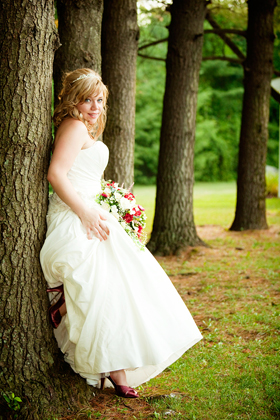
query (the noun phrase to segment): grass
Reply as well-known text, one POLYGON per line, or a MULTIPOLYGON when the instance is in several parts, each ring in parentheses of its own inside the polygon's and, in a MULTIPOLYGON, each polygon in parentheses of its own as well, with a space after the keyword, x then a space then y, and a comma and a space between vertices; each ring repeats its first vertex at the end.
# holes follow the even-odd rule
MULTIPOLYGON (((174 391, 180 394, 180 403, 176 406, 172 404, 174 414, 172 418, 197 419, 275 419, 280 417, 280 379, 279 375, 280 323, 279 319, 280 311, 280 274, 279 257, 280 253, 279 226, 263 232, 231 233, 220 227, 205 227, 199 229, 199 234, 211 245, 210 249, 197 248, 192 250, 189 256, 181 257, 181 259, 167 258, 161 260, 178 290, 201 329, 205 339, 190 350, 162 376, 148 383, 146 387, 164 386, 164 375, 168 380, 174 391), (183 273, 194 273, 186 278, 183 273)), ((156 408, 162 414, 166 408, 161 400, 156 408)))
MULTIPOLYGON (((224 420, 228 419, 269 420, 280 418, 280 377, 279 372, 280 358, 279 354, 280 346, 280 199, 267 199, 268 230, 256 231, 231 232, 227 230, 233 220, 235 200, 235 187, 233 183, 220 183, 218 184, 196 184, 194 195, 194 211, 199 236, 209 244, 209 248, 202 247, 190 248, 179 257, 159 257, 158 259, 187 305, 203 335, 204 339, 188 351, 179 360, 160 375, 139 388, 141 398, 137 400, 124 400, 114 396, 113 392, 107 390, 96 395, 88 406, 75 416, 66 419, 79 419, 149 419, 224 420)), ((134 191, 138 202, 144 206, 150 218, 153 213, 155 191, 154 187, 136 187, 134 191)), ((146 230, 151 229, 151 221, 146 230)))
MULTIPOLYGON (((225 228, 229 228, 234 218, 236 199, 236 182, 218 182, 216 183, 196 183, 194 187, 194 216, 196 226, 207 224, 208 225, 219 225, 225 228)), ((150 233, 152 230, 152 225, 155 206, 155 200, 156 190, 155 186, 135 186, 134 189, 138 203, 141 203, 146 210, 148 218, 146 230, 150 233)), ((280 199, 276 198, 270 198, 266 200, 268 224, 280 223, 280 199)))

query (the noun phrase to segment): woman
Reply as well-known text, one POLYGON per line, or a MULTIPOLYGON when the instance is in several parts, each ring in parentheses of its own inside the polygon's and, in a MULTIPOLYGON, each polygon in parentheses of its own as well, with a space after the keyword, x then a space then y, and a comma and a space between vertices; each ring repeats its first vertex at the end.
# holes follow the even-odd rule
MULTIPOLYGON (((90 385, 104 384, 105 378, 109 379, 120 396, 134 398, 139 395, 133 388, 157 375, 177 359, 189 348, 202 338, 188 310, 165 273, 147 249, 140 251, 112 214, 104 211, 94 199, 100 191, 100 179, 108 161, 108 150, 105 144, 96 140, 105 127, 107 90, 99 75, 89 69, 78 69, 65 76, 59 104, 54 113, 54 122, 58 128, 54 144, 54 150, 47 177, 55 192, 51 197, 47 219, 48 227, 47 236, 41 252, 41 262, 45 277, 52 291, 62 291, 61 297, 50 311, 59 347, 74 370, 86 379, 90 385)), ((110 382, 106 381, 106 386, 110 386, 110 382)))

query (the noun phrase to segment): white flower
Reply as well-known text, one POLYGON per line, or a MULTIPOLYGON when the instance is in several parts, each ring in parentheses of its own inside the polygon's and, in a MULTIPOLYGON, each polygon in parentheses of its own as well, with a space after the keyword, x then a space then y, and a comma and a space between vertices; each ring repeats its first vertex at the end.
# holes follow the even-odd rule
POLYGON ((110 205, 106 202, 103 202, 101 205, 102 209, 106 210, 107 211, 111 210, 110 209, 110 205))
POLYGON ((123 196, 119 193, 117 191, 114 195, 116 200, 119 201, 120 201, 120 200, 122 197, 123 196))
POLYGON ((104 193, 110 196, 111 194, 111 190, 109 188, 105 188, 104 192, 106 192, 104 193))
POLYGON ((118 213, 118 209, 116 205, 113 205, 111 208, 111 212, 114 213, 118 213))
POLYGON ((132 209, 133 205, 130 203, 133 203, 129 200, 123 197, 122 197, 120 201, 120 205, 123 210, 132 209))

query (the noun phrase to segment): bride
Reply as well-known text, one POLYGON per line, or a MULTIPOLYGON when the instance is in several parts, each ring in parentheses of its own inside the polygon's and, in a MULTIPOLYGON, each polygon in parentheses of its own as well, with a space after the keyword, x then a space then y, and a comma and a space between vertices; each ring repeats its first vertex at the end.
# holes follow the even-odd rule
POLYGON ((90 69, 79 69, 65 75, 59 104, 55 110, 53 120, 58 129, 55 137, 53 154, 47 177, 55 192, 50 199, 47 221, 48 228, 45 242, 40 255, 42 268, 49 287, 50 297, 58 296, 49 311, 58 345, 73 370, 85 378, 89 384, 96 386, 114 386, 117 395, 134 399, 139 396, 133 388, 154 377, 176 360, 188 349, 199 341, 202 337, 187 308, 163 270, 147 249, 143 251, 137 247, 113 215, 102 209, 95 199, 101 188, 101 177, 108 161, 108 147, 97 139, 104 130, 106 118, 106 104, 108 92, 99 75, 90 69))

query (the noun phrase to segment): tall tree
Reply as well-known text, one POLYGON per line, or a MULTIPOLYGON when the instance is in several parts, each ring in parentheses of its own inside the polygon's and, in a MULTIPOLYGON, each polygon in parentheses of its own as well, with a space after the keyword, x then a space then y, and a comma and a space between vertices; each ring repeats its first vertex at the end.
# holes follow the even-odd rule
MULTIPOLYGON (((67 413, 69 402, 73 396, 73 389, 69 386, 74 376, 66 370, 63 376, 58 359, 58 351, 47 316, 48 302, 46 287, 39 261, 39 253, 43 242, 46 229, 45 219, 48 201, 48 184, 46 178, 51 140, 51 96, 53 55, 58 42, 54 20, 54 9, 53 0, 45 0, 44 2, 15 0, 8 2, 0 0, 0 43, 1 47, 0 78, 0 105, 2 120, 0 127, 1 212, 0 321, 1 328, 0 349, 0 389, 5 393, 12 392, 23 400, 22 406, 17 419, 43 419, 57 413, 67 413)), ((0 395, 0 411, 4 418, 11 418, 5 408, 5 402, 0 395)), ((85 380, 81 380, 82 384, 78 385, 86 396, 85 380)), ((79 384, 79 378, 75 377, 75 383, 79 384)))
POLYGON ((136 0, 104 0, 104 9, 102 25, 102 75, 104 83, 108 86, 109 90, 107 125, 103 137, 104 143, 106 143, 110 151, 110 157, 109 164, 105 173, 107 178, 122 183, 127 187, 132 184, 134 171, 134 148, 135 126, 135 101, 136 79, 136 64, 139 33, 137 22, 137 9, 136 0))
POLYGON ((62 78, 64 73, 80 68, 90 68, 100 73, 101 71, 101 28, 103 5, 103 0, 57 0, 58 29, 61 44, 60 48, 56 51, 54 65, 54 84, 55 104, 58 100, 58 95, 62 86, 62 78))
POLYGON ((171 10, 171 20, 168 44, 168 51, 166 61, 166 82, 163 108, 158 172, 157 179, 157 191, 155 217, 151 239, 148 246, 152 253, 165 255, 176 253, 188 245, 194 245, 200 242, 196 232, 193 216, 193 166, 196 110, 199 72, 202 56, 203 34, 203 23, 205 15, 205 0, 190 0, 186 2, 179 0, 174 0, 171 10))
POLYGON ((273 72, 273 44, 274 40, 273 23, 273 15, 277 0, 248 0, 247 55, 244 64, 244 91, 239 153, 239 158, 237 188, 237 200, 235 218, 230 230, 259 229, 267 229, 265 201, 265 172, 269 114, 269 101, 271 89, 270 84, 273 72))

